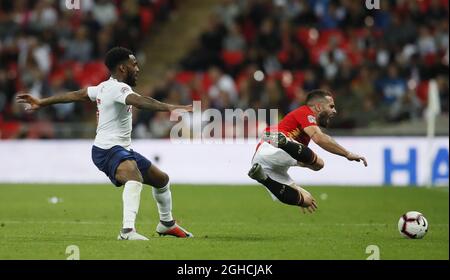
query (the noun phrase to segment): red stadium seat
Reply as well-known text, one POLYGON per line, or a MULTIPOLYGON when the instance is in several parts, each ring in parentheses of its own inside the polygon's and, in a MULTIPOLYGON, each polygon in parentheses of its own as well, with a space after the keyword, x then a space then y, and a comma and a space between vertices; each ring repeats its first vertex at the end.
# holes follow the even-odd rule
POLYGON ((326 45, 317 45, 317 46, 311 49, 310 50, 310 55, 311 61, 313 64, 317 64, 319 63, 320 55, 324 52, 328 50, 328 46, 326 45))
POLYGON ((58 65, 58 69, 66 70, 64 69, 70 68, 72 71, 75 77, 82 74, 83 70, 83 64, 79 62, 75 61, 66 61, 64 62, 63 62, 58 65))
POLYGON ((55 134, 55 129, 53 123, 49 121, 36 121, 28 124, 27 138, 30 139, 42 139, 44 138, 49 139, 54 138, 55 134))
POLYGON ((201 78, 201 86, 204 91, 208 90, 212 83, 210 78, 207 72, 197 72, 187 71, 183 71, 178 73, 177 74, 175 78, 177 82, 185 85, 193 81, 195 77, 197 77, 201 78))
POLYGON ((17 137, 20 133, 22 126, 21 122, 17 121, 14 121, 2 122, 0 117, 0 139, 13 139, 17 137))
POLYGON ((234 66, 238 65, 243 62, 244 56, 243 52, 239 51, 223 51, 222 54, 222 58, 224 62, 227 66, 234 66))
POLYGON ((50 73, 49 78, 50 82, 53 82, 57 80, 62 79, 65 77, 65 71, 68 69, 72 70, 75 80, 77 80, 83 73, 83 65, 80 63, 75 61, 69 60, 68 61, 64 61, 57 64, 55 66, 52 72, 50 73))
POLYGON ((269 75, 267 75, 267 79, 274 79, 280 81, 281 81, 284 73, 288 72, 290 71, 276 71, 278 72, 274 72, 269 75))
POLYGON ((304 80, 305 73, 302 71, 297 71, 293 73, 294 79, 294 83, 303 84, 304 80))
POLYGON ((342 46, 344 44, 348 43, 348 40, 341 30, 331 29, 327 30, 322 30, 320 33, 319 38, 317 43, 320 45, 328 45, 331 40, 333 39, 337 40, 337 44, 338 46, 342 46))
POLYGON ((203 73, 202 76, 203 74, 202 85, 203 88, 206 92, 212 85, 212 81, 209 75, 207 74, 209 73, 203 73))
POLYGON ((310 47, 314 46, 317 42, 318 36, 317 30, 312 28, 310 28, 300 27, 297 32, 297 38, 300 43, 304 46, 306 47, 310 47))
POLYGON ((282 63, 287 63, 289 59, 289 52, 286 50, 281 50, 278 54, 277 56, 279 61, 282 63))
POLYGON ((150 29, 153 24, 155 18, 154 14, 152 10, 148 8, 141 8, 139 14, 140 12, 140 24, 141 32, 145 34, 149 33, 150 29))
POLYGON ((427 80, 425 80, 420 82, 416 90, 416 94, 419 99, 423 105, 427 105, 428 101, 428 93, 429 81, 427 80))
POLYGON ((195 73, 190 71, 188 71, 178 72, 175 78, 176 81, 182 84, 186 84, 190 82, 194 77, 195 73))
POLYGON ((49 80, 52 85, 56 81, 64 79, 65 75, 65 70, 61 68, 60 68, 51 72, 49 76, 49 80))
POLYGON ((363 60, 363 55, 357 50, 348 49, 346 52, 347 57, 348 57, 354 67, 355 66, 361 65, 361 64, 363 60))
POLYGON ((244 69, 238 74, 237 75, 235 79, 235 83, 238 89, 241 89, 242 85, 242 83, 248 80, 249 76, 248 69, 244 69))
POLYGON ((289 100, 293 100, 295 97, 295 93, 296 91, 301 85, 297 83, 293 83, 293 84, 286 88, 285 89, 286 95, 289 100))
POLYGON ((431 54, 428 54, 424 56, 424 60, 426 65, 431 66, 436 63, 436 62, 438 58, 437 54, 433 53, 429 53, 431 54))
POLYGON ((92 61, 94 62, 89 62, 84 65, 84 67, 83 71, 85 72, 89 72, 96 76, 100 77, 103 79, 107 78, 107 77, 109 74, 109 72, 103 61, 92 61))
POLYGON ((351 36, 361 39, 367 37, 369 34, 369 30, 366 28, 358 28, 351 30, 351 36))
POLYGON ((109 75, 108 69, 106 67, 103 62, 99 61, 93 61, 95 62, 90 62, 84 65, 83 69, 82 74, 77 77, 77 81, 79 82, 82 87, 93 85, 96 85, 107 79, 109 75))

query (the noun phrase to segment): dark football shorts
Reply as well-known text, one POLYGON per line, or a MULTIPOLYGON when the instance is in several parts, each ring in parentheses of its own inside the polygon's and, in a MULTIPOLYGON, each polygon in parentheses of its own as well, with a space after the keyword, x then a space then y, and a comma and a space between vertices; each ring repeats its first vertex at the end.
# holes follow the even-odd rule
POLYGON ((148 169, 152 164, 151 161, 146 158, 140 154, 132 150, 129 151, 121 146, 115 146, 109 149, 105 150, 95 146, 92 146, 92 159, 97 168, 106 174, 115 186, 120 187, 122 184, 115 179, 116 170, 120 163, 126 160, 134 160, 137 164, 138 168, 142 175, 146 174, 148 169))

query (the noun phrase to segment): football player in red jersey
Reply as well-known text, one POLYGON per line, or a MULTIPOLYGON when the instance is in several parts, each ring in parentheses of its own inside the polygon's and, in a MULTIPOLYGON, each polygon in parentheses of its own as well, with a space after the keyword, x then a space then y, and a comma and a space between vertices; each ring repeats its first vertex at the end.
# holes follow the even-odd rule
POLYGON ((364 157, 350 152, 340 145, 332 138, 321 131, 320 127, 327 127, 330 121, 337 114, 332 94, 325 90, 318 89, 307 93, 306 105, 302 106, 291 112, 282 119, 277 126, 267 128, 263 135, 262 140, 258 145, 252 161, 253 166, 249 172, 249 176, 265 186, 271 193, 274 198, 286 204, 300 206, 303 210, 307 209, 311 213, 317 209, 317 203, 311 194, 302 188, 296 185, 287 172, 290 167, 295 166, 305 167, 318 171, 324 167, 324 161, 313 152, 308 146, 311 139, 319 146, 329 152, 346 158, 351 161, 363 162, 366 167, 368 163, 364 157))

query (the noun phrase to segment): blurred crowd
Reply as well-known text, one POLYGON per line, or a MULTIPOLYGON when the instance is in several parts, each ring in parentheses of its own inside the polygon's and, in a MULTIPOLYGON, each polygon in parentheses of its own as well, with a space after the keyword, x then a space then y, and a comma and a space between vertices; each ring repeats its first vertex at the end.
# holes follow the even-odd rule
POLYGON ((77 1, 55 0, 0 0, 0 138, 49 138, 58 137, 53 128, 54 124, 70 122, 74 123, 91 122, 95 117, 95 104, 63 104, 50 107, 35 114, 25 113, 22 106, 18 106, 14 101, 17 92, 28 92, 37 97, 45 97, 60 93, 79 89, 86 86, 96 84, 107 78, 109 74, 103 63, 103 56, 112 46, 125 46, 139 55, 143 40, 151 31, 154 24, 167 19, 171 11, 175 8, 173 0, 85 0, 77 1), (67 6, 68 1, 71 5, 67 6))
MULTIPOLYGON (((222 111, 226 108, 278 108, 281 117, 304 103, 308 91, 319 87, 328 89, 334 93, 338 114, 332 125, 333 128, 350 129, 424 118, 427 102, 429 79, 436 79, 441 99, 441 114, 448 114, 449 85, 448 80, 449 50, 449 4, 447 0, 381 0, 380 10, 370 10, 365 5, 365 1, 343 0, 221 0, 211 15, 204 31, 191 45, 179 64, 168 72, 165 79, 151 94, 160 99, 185 103, 191 100, 201 100, 205 108, 213 107, 222 111)), ((172 125, 162 113, 154 114, 142 113, 137 123, 143 131, 145 126, 149 133, 145 136, 164 136, 172 125)))
MULTIPOLYGON (((308 91, 317 88, 326 88, 334 93, 339 116, 333 121, 332 128, 350 129, 423 118, 427 104, 429 80, 436 79, 441 100, 441 114, 448 114, 449 82, 448 77, 449 55, 449 2, 445 0, 380 0, 381 9, 367 9, 365 1, 345 0, 220 0, 211 14, 202 34, 188 46, 184 57, 168 71, 163 79, 144 93, 165 102, 187 104, 195 100, 202 101, 202 109, 214 108, 223 112, 228 108, 279 109, 279 118, 304 103, 308 91)), ((123 1, 81 0, 83 7, 76 15, 63 8, 65 1, 37 0, 0 1, 0 122, 11 121, 29 122, 30 118, 80 122, 86 117, 85 110, 94 110, 88 105, 62 105, 45 112, 45 116, 27 115, 13 106, 12 98, 18 90, 27 90, 38 96, 50 95, 63 90, 71 90, 93 83, 107 75, 100 65, 90 62, 98 60, 107 49, 115 45, 127 46, 138 53, 142 34, 146 34, 156 14, 164 17, 175 7, 171 1, 123 1), (165 3, 158 7, 159 14, 154 12, 156 2, 165 3)), ((135 137, 167 137, 173 124, 167 114, 138 111, 135 116, 135 137)))

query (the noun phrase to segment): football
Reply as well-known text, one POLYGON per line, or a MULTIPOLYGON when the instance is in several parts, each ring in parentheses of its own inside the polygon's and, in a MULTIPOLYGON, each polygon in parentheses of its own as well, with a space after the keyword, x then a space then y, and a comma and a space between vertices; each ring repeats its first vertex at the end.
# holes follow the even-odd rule
POLYGON ((426 234, 428 230, 428 222, 424 216, 420 212, 414 211, 410 211, 400 217, 398 224, 398 229, 401 235, 408 238, 415 239, 419 239, 423 238, 426 234))

